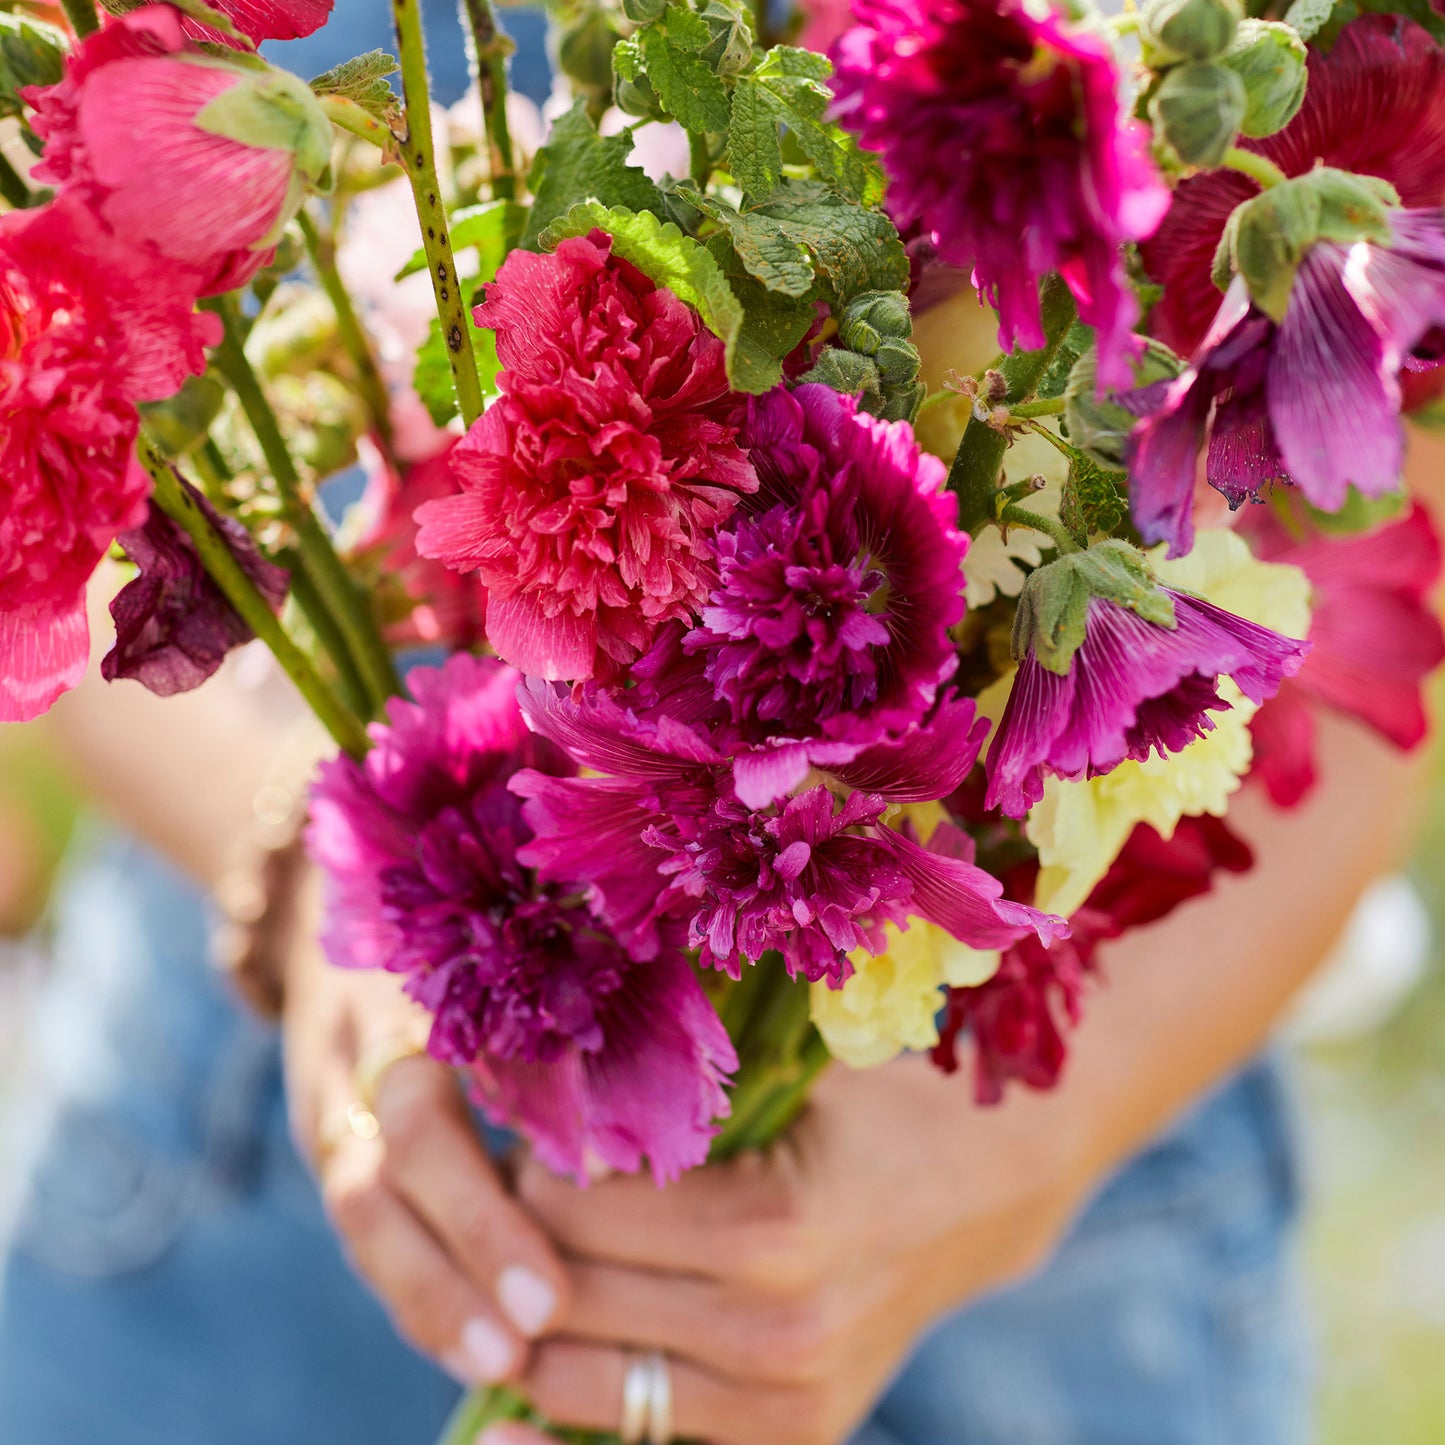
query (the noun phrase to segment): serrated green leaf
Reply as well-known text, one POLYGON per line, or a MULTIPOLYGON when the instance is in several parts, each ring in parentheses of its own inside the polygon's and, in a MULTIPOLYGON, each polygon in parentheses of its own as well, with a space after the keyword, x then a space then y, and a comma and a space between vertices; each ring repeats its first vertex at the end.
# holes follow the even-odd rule
POLYGON ((782 156, 776 112, 762 89, 748 76, 742 76, 735 85, 728 137, 728 168, 746 196, 761 200, 772 194, 782 178, 782 156))
POLYGON ((1307 41, 1319 32, 1329 21, 1335 8, 1335 0, 1293 0, 1283 19, 1300 34, 1301 38, 1307 41))
POLYGON ((1073 368, 1077 361, 1094 344, 1095 334, 1093 328, 1076 319, 1060 343, 1052 361, 1036 388, 1035 396, 1040 399, 1055 399, 1063 395, 1073 368))
POLYGON ((660 192, 643 170, 627 162, 634 143, 627 130, 603 139, 587 115, 585 99, 579 99, 570 110, 554 123, 548 141, 534 161, 529 184, 535 200, 519 245, 526 249, 536 249, 542 231, 580 202, 594 200, 608 207, 622 207, 635 212, 660 210, 664 203, 660 192))
POLYGON ((748 383, 738 387, 758 394, 777 384, 782 378, 782 361, 798 346, 816 321, 816 305, 810 297, 794 298, 769 290, 747 273, 726 232, 709 237, 708 249, 717 260, 743 308, 744 320, 734 352, 732 374, 748 383))
POLYGON ((833 304, 843 304, 862 291, 906 291, 910 266, 901 240, 891 221, 884 215, 852 203, 818 184, 789 182, 769 202, 750 213, 776 222, 784 236, 806 248, 833 304))
POLYGON ((1077 535, 1086 536, 1096 533, 1113 534, 1126 522, 1129 516, 1127 477, 1124 472, 1103 468, 1083 453, 1074 453, 1060 506, 1060 519, 1077 535))
POLYGON ((741 213, 720 199, 702 196, 695 190, 680 188, 675 194, 717 222, 726 230, 743 269, 767 289, 792 297, 803 297, 811 291, 815 280, 813 267, 805 248, 787 235, 776 221, 756 213, 741 213))
MULTIPOLYGON (((440 321, 435 315, 431 320, 427 337, 418 349, 413 374, 413 388, 436 426, 443 427, 459 414, 459 410, 450 360, 440 321)), ((500 365, 496 350, 495 335, 490 329, 474 328, 472 335, 474 353, 483 395, 495 394, 500 365)), ((471 300, 475 301, 479 286, 472 291, 471 300)))
MULTIPOLYGON (((480 281, 492 280, 509 251, 515 247, 527 220, 526 208, 511 200, 493 200, 457 210, 448 217, 448 228, 453 255, 475 247, 480 257, 480 281)), ((427 269, 428 264, 425 247, 416 250, 394 279, 398 281, 427 269)))
POLYGON ((334 95, 353 101, 377 119, 387 123, 396 113, 401 102, 387 79, 399 69, 396 58, 378 49, 346 61, 310 81, 311 88, 317 96, 334 95))
POLYGON ((710 42, 711 35, 704 21, 692 11, 674 5, 667 8, 660 20, 643 28, 637 36, 647 76, 664 108, 687 130, 699 133, 728 131, 731 106, 727 87, 699 53, 710 42))

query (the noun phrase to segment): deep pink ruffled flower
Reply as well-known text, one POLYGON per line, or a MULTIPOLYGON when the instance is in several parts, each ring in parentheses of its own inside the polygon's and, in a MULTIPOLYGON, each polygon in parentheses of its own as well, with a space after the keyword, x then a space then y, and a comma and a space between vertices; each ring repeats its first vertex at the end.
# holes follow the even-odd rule
POLYGON ((1165 588, 1175 606, 1175 627, 1163 627, 1114 602, 1095 596, 1088 602, 1087 633, 1064 676, 1044 667, 1032 650, 1021 661, 987 760, 987 806, 1021 818, 1043 795, 1045 775, 1074 779, 1105 774, 1124 761, 1174 753, 1213 728, 1209 712, 1228 709, 1217 690, 1219 677, 1226 674, 1256 704, 1277 692, 1282 679, 1296 674, 1310 647, 1229 613, 1204 600, 1165 588))
POLYGON ((1256 745, 1255 770, 1279 807, 1299 803, 1313 785, 1314 706, 1321 705, 1359 719, 1403 751, 1419 746, 1430 730, 1423 699, 1423 682, 1445 659, 1445 635, 1430 599, 1441 575, 1442 548, 1428 511, 1416 503, 1403 517, 1363 534, 1335 535, 1320 532, 1295 508, 1287 526, 1271 508, 1253 509, 1243 522, 1252 550, 1264 560, 1290 563, 1304 570, 1312 586, 1311 654, 1301 672, 1251 721, 1256 745))
POLYGON ((204 370, 203 341, 216 340, 214 317, 195 315, 184 277, 158 268, 152 258, 106 234, 83 208, 61 202, 0 217, 0 476, 4 476, 5 504, 0 511, 0 721, 23 721, 41 713, 83 674, 90 649, 83 593, 87 581, 118 533, 143 522, 150 482, 131 457, 138 424, 135 402, 164 398, 179 388, 188 373, 204 370))
POLYGON ((757 480, 737 441, 742 400, 729 395, 722 342, 705 329, 692 309, 611 252, 611 238, 596 230, 589 237, 565 240, 551 256, 514 250, 476 312, 477 323, 496 331, 503 396, 485 412, 453 455, 458 495, 421 507, 418 551, 477 575, 486 592, 488 639, 502 657, 532 675, 565 681, 612 675, 645 651, 660 626, 671 619, 690 620, 716 582, 710 536, 757 480))
MULTIPOLYGON (((213 0, 212 8, 227 16, 243 35, 258 43, 267 40, 288 40, 309 36, 325 24, 332 12, 334 0, 213 0)), ((235 44, 217 31, 188 17, 184 21, 186 32, 194 38, 235 44)))
POLYGON ((631 1171, 646 1157, 659 1183, 704 1160, 716 1118, 727 1113, 724 1082, 737 1063, 728 1036, 682 953, 680 926, 664 921, 652 957, 637 962, 580 899, 576 883, 541 884, 519 859, 532 834, 508 782, 521 767, 549 777, 571 769, 556 747, 526 729, 515 697, 519 674, 496 661, 457 653, 440 670, 416 669, 408 679, 417 702, 392 701, 388 723, 372 727, 374 747, 363 763, 344 757, 324 766, 314 792, 307 846, 327 876, 328 914, 323 943, 332 962, 347 967, 380 967, 407 975, 406 990, 435 1014, 429 1047, 438 1058, 469 1066, 490 1117, 522 1129, 543 1161, 582 1180, 591 1161, 631 1171))
POLYGON ((1123 269, 1120 245, 1150 235, 1164 213, 1169 199, 1148 157, 1148 132, 1122 111, 1118 65, 1107 39, 1049 6, 1016 0, 858 0, 856 24, 833 47, 839 119, 882 156, 890 181, 890 204, 902 226, 922 222, 945 262, 972 269, 976 283, 1001 314, 1001 346, 1044 344, 1037 292, 1042 275, 1059 270, 1076 296, 1083 320, 1098 328, 1104 384, 1126 385, 1124 349, 1138 310, 1123 269))
MULTIPOLYGON (((213 675, 231 650, 255 636, 208 574, 189 536, 151 501, 143 525, 119 533, 118 542, 140 573, 120 590, 109 606, 116 628, 116 644, 102 660, 101 673, 107 681, 130 677, 161 697, 195 689, 213 675)), ((238 562, 273 608, 279 609, 287 596, 289 573, 261 556, 250 533, 236 519, 220 514, 200 492, 183 482, 192 499, 226 540, 238 562)))
POLYGON ((246 282, 271 259, 281 230, 330 161, 331 129, 307 87, 284 72, 220 60, 186 38, 182 14, 167 4, 150 4, 107 22, 74 50, 59 84, 25 92, 34 109, 33 128, 47 143, 35 176, 83 200, 130 246, 152 246, 164 257, 201 275, 203 292, 226 291, 246 282), (250 132, 258 115, 269 123, 266 134, 253 140, 236 137, 237 128, 250 132), (244 95, 251 110, 226 113, 244 95))
MULTIPOLYGON (((585 880, 593 905, 626 945, 646 957, 657 945, 658 920, 684 918, 704 963, 738 976, 743 965, 776 948, 792 972, 840 984, 849 976, 848 952, 857 947, 881 948, 883 924, 922 915, 977 948, 1000 947, 1031 930, 1052 937, 1062 922, 1005 900, 999 882, 974 864, 965 846, 949 854, 881 825, 888 800, 882 793, 854 791, 843 801, 822 785, 767 808, 749 808, 737 797, 726 762, 696 730, 668 718, 641 718, 595 690, 578 703, 544 684, 528 683, 521 702, 533 728, 568 751, 576 763, 603 776, 564 778, 536 772, 519 774, 513 788, 528 799, 525 815, 538 836, 522 855, 546 879, 585 880)), ((962 771, 973 763, 981 738, 976 729, 962 771)))
POLYGON ((1392 211, 1392 244, 1315 242, 1300 263, 1282 320, 1277 324, 1251 302, 1243 279, 1235 279, 1191 364, 1179 377, 1120 397, 1142 419, 1129 438, 1132 518, 1146 542, 1168 541, 1172 557, 1191 549, 1197 456, 1207 442, 1206 477, 1236 507, 1273 481, 1295 484, 1311 503, 1329 512, 1341 508, 1351 485, 1374 497, 1398 487, 1403 455, 1401 368, 1435 365, 1445 329, 1445 210, 1392 211))
MULTIPOLYGON (((907 422, 885 423, 858 411, 855 399, 813 384, 752 399, 743 439, 762 486, 715 538, 718 581, 682 649, 702 663, 672 681, 705 690, 720 707, 713 740, 736 754, 736 786, 743 803, 760 808, 801 784, 810 767, 847 764, 863 750, 923 723, 958 661, 948 630, 963 617, 962 563, 968 538, 957 530, 957 500, 946 490, 943 463, 921 451, 907 422)), ((642 670, 647 682, 660 671, 655 665, 642 670)))

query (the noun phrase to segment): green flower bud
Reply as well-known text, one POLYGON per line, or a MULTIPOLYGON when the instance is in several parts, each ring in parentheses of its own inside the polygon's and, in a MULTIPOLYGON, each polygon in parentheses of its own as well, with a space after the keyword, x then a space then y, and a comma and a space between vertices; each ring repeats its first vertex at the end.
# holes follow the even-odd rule
POLYGON ((749 23, 741 11, 733 9, 718 0, 709 0, 701 13, 710 35, 709 43, 701 52, 702 59, 720 76, 735 76, 748 65, 753 53, 753 37, 749 23))
POLYGON ((1288 124, 1301 107, 1307 83, 1307 46, 1292 26, 1277 22, 1247 19, 1242 22, 1232 46, 1217 57, 1219 62, 1239 75, 1245 86, 1247 102, 1241 130, 1244 135, 1257 138, 1274 134, 1288 124))
POLYGON ((643 67, 640 47, 635 37, 630 37, 619 42, 614 48, 611 56, 615 79, 613 92, 615 103, 624 113, 644 120, 665 118, 666 113, 643 67))
POLYGON ((607 12, 600 7, 589 7, 580 11, 557 30, 557 55, 559 68, 578 93, 601 99, 610 95, 613 84, 612 52, 620 37, 607 12))
POLYGON ((859 396, 876 399, 881 397, 879 369, 870 358, 838 347, 828 347, 821 352, 814 366, 801 380, 822 383, 843 394, 859 396))
POLYGON ((1236 73, 1217 63, 1208 61, 1183 64, 1166 71, 1148 106, 1159 138, 1187 165, 1217 166, 1237 137, 1247 104, 1244 83, 1236 73))
POLYGON ((23 103, 17 94, 23 87, 55 85, 62 78, 67 44, 64 34, 55 27, 19 14, 0 12, 0 117, 12 117, 21 115, 23 103))
POLYGON ((629 21, 639 25, 658 19, 667 7, 668 0, 623 0, 622 9, 625 16, 629 21))
POLYGON ((906 297, 901 292, 867 292, 859 295, 848 305, 840 322, 840 337, 848 349, 870 355, 875 354, 885 338, 905 340, 912 335, 912 317, 906 297))
POLYGON ((927 393, 926 385, 921 380, 912 384, 885 393, 876 407, 868 409, 882 420, 891 421, 902 420, 913 421, 927 393))
POLYGON ((1149 0, 1143 11, 1143 34, 1147 59, 1153 64, 1166 64, 1183 60, 1209 60, 1226 50, 1234 39, 1242 14, 1238 0, 1149 0))
MULTIPOLYGON (((1117 468, 1122 465, 1128 437, 1138 418, 1106 396, 1099 396, 1097 386, 1097 349, 1091 346, 1077 361, 1071 371, 1064 392, 1064 420, 1069 440, 1106 468, 1117 468)), ((1137 388, 1177 376, 1184 369, 1184 362, 1160 342, 1150 339, 1135 365, 1134 381, 1137 388)))
POLYGON ((873 358, 876 364, 885 389, 909 387, 917 380, 921 362, 918 350, 910 341, 893 338, 885 338, 873 358))

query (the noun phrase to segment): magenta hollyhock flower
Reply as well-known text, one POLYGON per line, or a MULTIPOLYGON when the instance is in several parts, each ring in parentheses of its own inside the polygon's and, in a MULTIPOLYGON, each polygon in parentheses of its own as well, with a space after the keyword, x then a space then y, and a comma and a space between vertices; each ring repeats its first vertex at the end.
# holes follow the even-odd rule
POLYGON ((1300 803, 1314 785, 1314 708, 1323 706, 1359 719, 1396 747, 1408 751, 1422 743, 1430 730, 1422 693, 1425 680, 1445 659, 1445 637, 1431 599, 1441 575, 1442 546, 1427 510, 1415 503, 1403 517, 1363 534, 1335 535, 1320 532, 1295 508, 1286 524, 1271 508, 1253 509, 1243 523, 1252 549, 1262 560, 1284 562, 1303 568, 1312 587, 1311 654, 1305 666, 1251 721, 1256 743, 1255 769, 1278 806, 1300 803))
MULTIPOLYGON (((242 35, 258 43, 267 40, 289 40, 309 36, 325 24, 332 12, 334 0, 215 0, 211 7, 229 18, 242 35)), ((218 31, 187 17, 184 23, 186 32, 196 39, 234 43, 218 31)))
MULTIPOLYGON (((976 948, 1001 947, 1030 929, 1051 937, 1062 922, 1002 898, 1002 886, 963 854, 927 848, 881 822, 890 800, 884 792, 852 791, 844 800, 822 785, 763 808, 750 808, 738 798, 727 763, 698 731, 672 719, 639 717, 598 691, 576 702, 544 684, 528 683, 521 704, 533 728, 563 748, 594 776, 560 777, 536 771, 518 775, 512 787, 528 800, 525 814, 537 837, 522 856, 546 879, 584 880, 593 905, 626 945, 646 956, 656 947, 659 920, 683 918, 705 964, 737 975, 769 949, 780 951, 790 971, 839 985, 849 976, 848 953, 857 947, 881 948, 885 922, 902 926, 910 915, 925 916, 976 948)), ((974 762, 982 733, 975 728, 962 773, 974 762)))
POLYGON ((520 800, 507 787, 519 768, 544 777, 569 772, 572 766, 555 745, 527 731, 515 698, 519 674, 495 660, 456 654, 440 669, 416 669, 408 679, 417 701, 392 700, 387 722, 370 729, 375 746, 362 763, 345 757, 324 766, 314 790, 307 846, 326 876, 329 908, 323 942, 333 964, 383 968, 406 975, 406 990, 435 1015, 428 1048, 437 1058, 471 1068, 481 1103, 494 1120, 520 1128, 546 1164, 584 1180, 590 1161, 632 1172, 646 1158, 660 1183, 705 1160, 715 1119, 728 1111, 724 1083, 737 1062, 726 1032, 686 961, 680 925, 665 920, 650 958, 636 961, 582 901, 576 883, 539 882, 520 859, 532 837, 520 800))
MULTIPOLYGON (((812 383, 751 400, 743 440, 761 484, 714 540, 718 581, 681 648, 703 664, 672 681, 708 691, 722 712, 712 737, 734 753, 738 796, 749 806, 762 807, 801 784, 810 767, 848 764, 862 751, 924 722, 958 659, 948 631, 964 614, 961 565, 967 548, 941 461, 922 452, 907 422, 885 423, 858 411, 856 400, 812 383)), ((655 665, 642 670, 649 682, 663 670, 655 665)))
POLYGON ((1155 750, 1162 756, 1176 752, 1214 728, 1209 713, 1229 708, 1218 692, 1219 676, 1228 675, 1245 695, 1258 704, 1277 691, 1283 678, 1296 674, 1310 647, 1236 616, 1201 599, 1163 587, 1175 606, 1175 624, 1171 629, 1146 620, 1130 609, 1096 595, 1087 602, 1086 636, 1063 675, 1046 668, 1031 649, 1020 662, 1005 710, 986 761, 989 784, 985 805, 1021 818, 1042 798, 1045 775, 1075 779, 1105 774, 1127 759, 1144 760, 1155 750))
POLYGON ((838 118, 881 156, 890 179, 889 203, 902 227, 919 223, 931 233, 942 261, 972 270, 975 282, 1001 315, 1000 345, 1038 347, 1044 342, 1037 292, 1041 276, 1057 269, 1075 294, 1083 320, 1098 328, 1103 382, 1126 386, 1125 346, 1138 309, 1123 268, 1120 245, 1149 236, 1165 212, 1169 198, 1148 157, 1149 132, 1123 112, 1118 65, 1107 39, 1049 5, 1012 0, 858 0, 856 25, 833 46, 838 118))
POLYGON ((1192 515, 1198 453, 1207 444, 1206 479, 1236 507, 1273 481, 1294 484, 1310 502, 1326 512, 1340 509, 1352 485, 1368 496, 1379 496, 1399 485, 1403 454, 1401 369, 1436 365, 1445 333, 1445 210, 1391 211, 1392 244, 1315 242, 1300 263, 1281 322, 1276 323, 1251 302, 1244 280, 1236 278, 1190 365, 1179 377, 1119 397, 1141 420, 1130 435, 1128 451, 1133 519, 1146 543, 1168 541, 1171 557, 1185 554, 1193 543, 1192 515))
POLYGON ((284 72, 216 58, 185 37, 182 13, 167 4, 150 4, 107 22, 75 48, 59 84, 25 92, 35 112, 31 125, 47 144, 34 176, 79 198, 131 246, 152 246, 165 258, 200 275, 203 293, 220 292, 245 283, 272 258, 280 232, 329 161, 331 128, 305 85, 284 72), (253 131, 260 121, 265 133, 242 139, 238 130, 253 131))
MULTIPOLYGON (((195 689, 215 673, 230 650, 252 639, 253 633, 208 574, 189 536, 151 501, 143 525, 121 532, 116 540, 140 572, 109 603, 116 630, 116 644, 102 660, 101 673, 107 681, 130 677, 161 697, 195 689)), ((237 561, 275 610, 283 605, 289 586, 289 573, 261 556, 250 533, 236 519, 220 514, 202 494, 183 482, 195 503, 225 539, 237 561)))
POLYGON ((85 584, 118 533, 143 522, 150 483, 131 456, 138 425, 136 401, 161 399, 177 390, 188 374, 204 370, 203 342, 216 340, 216 318, 196 315, 183 279, 103 231, 83 208, 59 202, 0 217, 0 473, 5 479, 5 505, 0 511, 0 721, 23 721, 38 715, 83 675, 90 649, 84 598, 85 584))
MULTIPOLYGON (((1401 15, 1363 15, 1346 25, 1328 51, 1310 47, 1307 88, 1302 108, 1282 131, 1264 139, 1240 139, 1241 148, 1262 154, 1290 176, 1304 176, 1319 164, 1384 179, 1396 188, 1406 208, 1438 208, 1445 199, 1445 50, 1421 26, 1401 15)), ((1211 279, 1212 263, 1229 217, 1239 205, 1258 194, 1257 183, 1237 171, 1220 169, 1188 176, 1174 190, 1166 219, 1140 249, 1147 271, 1164 292, 1149 314, 1150 329, 1183 357, 1194 354, 1219 310, 1219 294, 1211 279)))
POLYGON ((496 333, 502 396, 475 424, 453 456, 457 494, 421 507, 418 551, 476 575, 485 590, 489 640, 500 656, 532 675, 563 681, 615 675, 646 650, 662 623, 692 617, 716 581, 710 536, 757 481, 737 439, 743 416, 741 399, 729 394, 722 343, 683 302, 611 252, 611 238, 596 230, 589 237, 564 240, 550 256, 514 250, 474 315, 496 333))

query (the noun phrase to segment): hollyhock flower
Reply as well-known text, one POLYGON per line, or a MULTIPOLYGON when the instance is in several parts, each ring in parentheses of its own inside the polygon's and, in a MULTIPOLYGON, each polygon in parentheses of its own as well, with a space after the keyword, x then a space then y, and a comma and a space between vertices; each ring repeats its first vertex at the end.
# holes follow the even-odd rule
POLYGON ((734 975, 769 949, 781 952, 791 972, 840 983, 848 976, 852 949, 880 950, 887 922, 900 926, 914 913, 975 947, 998 947, 1030 928, 1050 934, 1059 922, 1003 899, 999 882, 973 864, 965 848, 927 847, 883 824, 887 796, 855 790, 842 800, 821 784, 766 808, 749 808, 736 794, 726 762, 697 731, 672 719, 639 717, 597 691, 575 702, 543 684, 528 683, 521 702, 532 726, 596 776, 560 778, 537 772, 520 774, 512 786, 527 800, 526 816, 537 836, 523 856, 545 878, 583 879, 593 904, 626 945, 646 956, 656 945, 657 919, 684 917, 704 963, 734 975))
MULTIPOLYGON (((1363 15, 1344 26, 1330 50, 1309 49, 1307 89, 1301 110, 1283 130, 1265 139, 1241 139, 1241 148, 1261 154, 1291 176, 1305 175, 1320 164, 1380 178, 1394 186, 1407 208, 1439 207, 1445 199, 1445 50, 1420 26, 1402 15, 1363 15)), ((1180 355, 1191 355, 1200 346, 1219 308, 1219 295, 1210 277, 1214 258, 1229 217, 1239 205, 1258 194, 1257 182, 1233 170, 1212 170, 1186 178, 1174 189, 1168 215, 1140 251, 1150 277, 1165 289, 1150 314, 1150 328, 1180 355)))
POLYGON ((83 208, 59 201, 46 207, 0 216, 0 474, 5 477, 6 501, 0 516, 0 721, 23 721, 40 714, 83 675, 90 649, 84 601, 85 584, 118 533, 143 523, 150 483, 131 458, 138 422, 135 402, 161 399, 177 390, 188 373, 204 370, 203 342, 216 340, 215 318, 194 315, 192 293, 146 255, 106 234, 83 208))
MULTIPOLYGON (((215 0, 211 7, 226 16, 244 36, 255 42, 298 39, 311 35, 326 23, 333 9, 334 0, 215 0)), ((186 33, 195 39, 236 43, 218 31, 187 16, 184 22, 186 33)))
POLYGON ((1168 541, 1174 557, 1190 548, 1197 456, 1207 442, 1206 479, 1236 507, 1272 481, 1294 483, 1311 503, 1329 512, 1341 508, 1352 485, 1371 497, 1398 487, 1403 454, 1399 376, 1403 366, 1433 364, 1445 323, 1445 211, 1391 211, 1391 244, 1315 242, 1299 265, 1282 319, 1277 322, 1251 301, 1244 279, 1236 278, 1189 367, 1181 375, 1119 398, 1142 418, 1130 436, 1127 452, 1134 522, 1146 542, 1168 541))
POLYGON ((540 883, 519 860, 532 835, 509 781, 524 766, 551 777, 571 769, 554 745, 528 732, 515 698, 519 674, 496 661, 457 653, 440 669, 417 669, 409 676, 416 703, 392 700, 388 723, 372 726, 374 747, 363 762, 344 757, 324 766, 314 789, 308 847, 328 880, 328 916, 323 940, 330 960, 345 967, 380 967, 406 975, 406 990, 435 1015, 428 1047, 437 1058, 471 1067, 480 1101, 492 1119, 522 1129, 546 1164, 584 1180, 589 1161, 636 1171, 645 1155, 659 1183, 705 1160, 714 1119, 727 1111, 724 1081, 737 1062, 728 1036, 687 963, 678 925, 663 925, 652 957, 638 963, 580 900, 576 885, 540 883))
POLYGON ((474 579, 417 553, 415 511, 421 504, 451 493, 451 451, 457 442, 453 437, 431 456, 407 467, 400 478, 373 448, 365 446, 368 482, 356 510, 362 521, 347 553, 362 565, 375 569, 381 589, 377 599, 388 616, 387 639, 393 646, 434 645, 468 648, 485 640, 483 596, 474 579))
POLYGON ((1209 893, 1218 871, 1244 872, 1253 865, 1251 850, 1217 818, 1184 818, 1167 840, 1145 823, 1136 827, 1109 871, 1073 918, 1070 937, 1047 943, 1028 935, 1006 949, 996 970, 979 984, 951 988, 933 1059, 947 1073, 958 1069, 958 1038, 967 1029, 974 1046, 974 1093, 979 1104, 1000 1103, 1011 1080, 1040 1091, 1054 1088, 1068 1058, 1067 1029, 1080 1024, 1086 982, 1096 970, 1099 945, 1133 928, 1158 920, 1189 899, 1209 893))
POLYGON ((47 144, 33 175, 78 197, 132 245, 150 245, 170 261, 201 274, 203 292, 221 292, 245 283, 271 259, 279 235, 329 165, 332 129, 308 87, 284 71, 219 60, 185 38, 182 13, 167 4, 150 4, 108 22, 75 49, 59 84, 25 92, 35 111, 31 126, 47 144))
MULTIPOLYGON (((151 501, 143 525, 120 532, 117 540, 140 574, 124 586, 109 605, 116 628, 116 644, 102 660, 101 672, 106 681, 131 677, 160 697, 195 689, 215 673, 230 650, 252 639, 254 634, 207 573, 189 536, 151 501)), ((183 482, 198 507, 223 536, 240 565, 275 610, 282 606, 290 583, 286 570, 262 558, 249 532, 233 518, 220 515, 202 494, 183 482)))
POLYGON ((921 452, 907 422, 885 423, 858 411, 856 400, 811 383, 751 400, 743 440, 762 486, 714 540, 717 583, 681 647, 703 663, 692 684, 708 689, 725 714, 718 733, 736 752, 736 784, 743 803, 759 808, 797 787, 812 767, 850 763, 862 750, 923 722, 958 662, 948 630, 963 616, 961 566, 969 540, 956 529, 957 501, 946 489, 943 463, 921 452))
POLYGON ((611 252, 611 238, 597 230, 588 237, 564 240, 550 256, 514 250, 474 314, 496 333, 502 396, 476 423, 453 457, 458 494, 421 507, 418 551, 476 575, 485 590, 489 639, 500 656, 532 675, 565 681, 612 675, 644 652, 663 622, 691 618, 716 581, 709 537, 757 481, 737 441, 742 404, 728 392, 723 343, 703 327, 695 311, 611 252))
POLYGON ((1000 345, 1038 347, 1044 340, 1037 293, 1041 276, 1057 269, 1075 294, 1083 320, 1098 328, 1105 383, 1127 385, 1123 348, 1138 311, 1123 269, 1120 244, 1148 236, 1162 217, 1169 199, 1148 158, 1148 130, 1124 117, 1118 65, 1107 39, 1047 5, 1028 5, 1019 0, 859 0, 856 25, 833 48, 838 118, 881 156, 890 178, 890 203, 901 225, 923 223, 945 262, 972 269, 975 282, 1001 314, 1000 345))
MULTIPOLYGON (((1052 635, 1030 634, 987 760, 989 786, 986 804, 1021 818, 1043 797, 1045 775, 1069 779, 1106 775, 1124 761, 1174 754, 1214 727, 1210 713, 1229 709, 1218 687, 1226 675, 1256 706, 1277 691, 1282 680, 1298 671, 1308 647, 1187 593, 1164 587, 1146 590, 1150 602, 1169 601, 1159 612, 1096 592, 1085 602, 1082 639, 1061 668, 1053 657, 1041 659, 1037 648, 1052 635)), ((1074 573, 1073 559, 1066 558, 1033 574, 1025 601, 1040 592, 1057 568, 1074 573)), ((1035 602, 1019 611, 1024 622, 1045 603, 1035 602)))
POLYGON ((1300 567, 1312 584, 1311 656, 1302 671, 1254 718, 1255 768, 1278 806, 1294 806, 1313 786, 1313 705, 1322 705, 1359 719, 1403 751, 1419 746, 1430 730, 1422 693, 1425 678, 1445 659, 1445 635, 1430 600, 1441 574, 1441 545, 1428 512, 1417 503, 1401 518, 1362 534, 1330 535, 1312 527, 1297 507, 1286 521, 1270 508, 1254 509, 1245 520, 1245 534, 1259 557, 1300 567))

